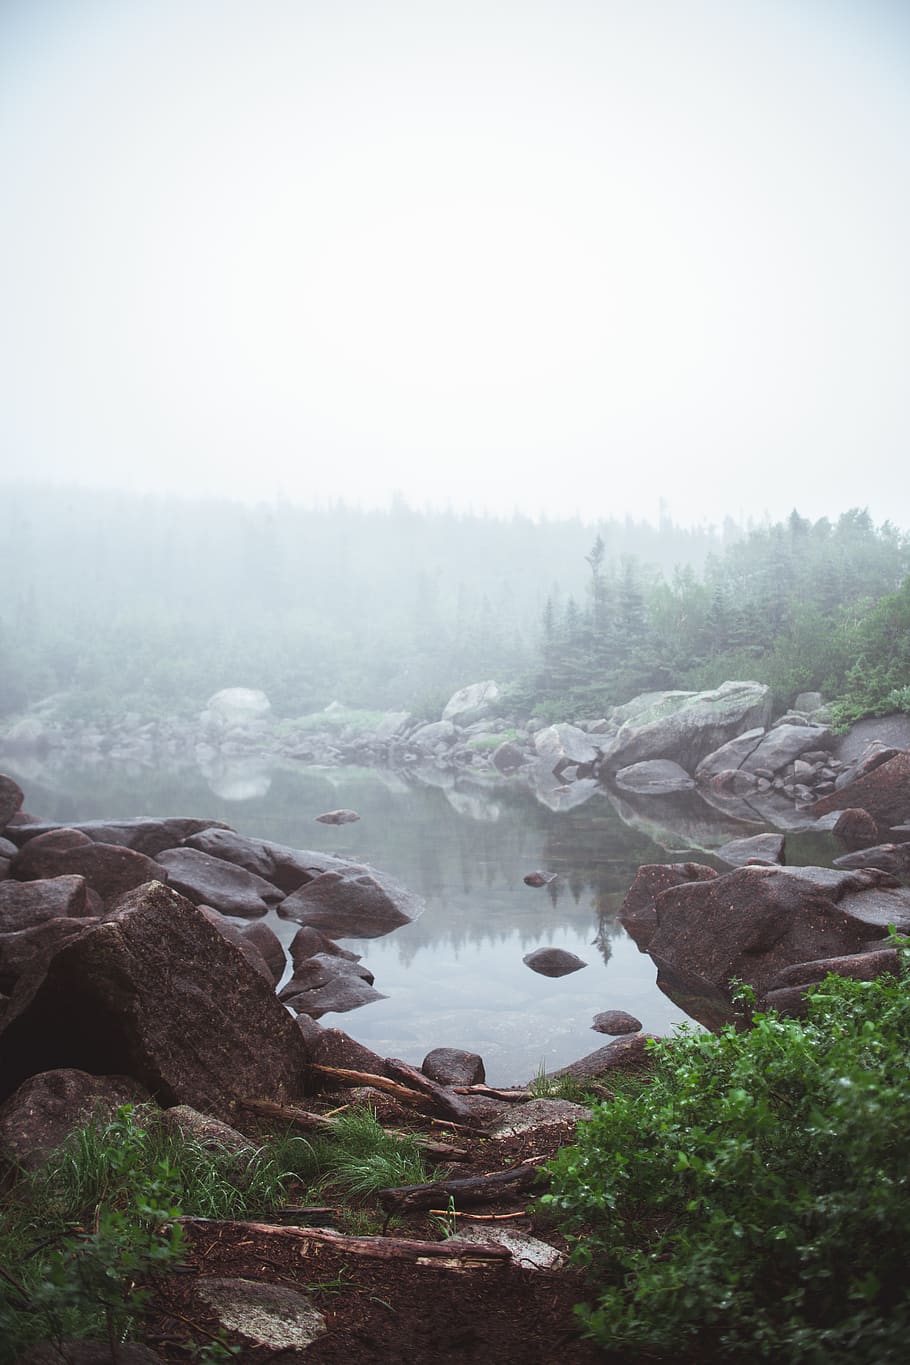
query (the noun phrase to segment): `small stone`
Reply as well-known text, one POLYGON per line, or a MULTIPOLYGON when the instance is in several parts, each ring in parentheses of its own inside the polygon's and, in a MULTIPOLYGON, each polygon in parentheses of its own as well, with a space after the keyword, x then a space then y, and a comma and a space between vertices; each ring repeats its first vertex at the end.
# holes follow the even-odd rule
POLYGON ((617 1036, 639 1032, 643 1028, 641 1021, 623 1010, 609 1010, 597 1014, 594 1018, 592 1028, 596 1031, 613 1036, 617 1036))
POLYGON ((523 962, 537 973, 550 977, 560 977, 574 972, 588 965, 573 953, 554 947, 544 947, 534 951, 523 958, 523 962))
POLYGON ((361 817, 355 811, 347 809, 340 809, 323 813, 314 818, 316 821, 324 824, 339 825, 358 821, 361 817))
POLYGON ((485 1070, 482 1058, 477 1054, 454 1048, 441 1047, 433 1050, 424 1058, 421 1068, 424 1075, 440 1084, 449 1086, 483 1084, 485 1080, 485 1070))

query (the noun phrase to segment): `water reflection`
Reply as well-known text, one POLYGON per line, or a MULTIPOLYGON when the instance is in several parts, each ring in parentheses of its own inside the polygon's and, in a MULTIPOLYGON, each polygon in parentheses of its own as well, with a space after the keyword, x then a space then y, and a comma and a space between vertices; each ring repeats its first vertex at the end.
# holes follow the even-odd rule
MULTIPOLYGON (((371 770, 286 767, 250 770, 246 787, 193 767, 164 770, 101 761, 90 766, 35 769, 21 774, 30 812, 61 823, 115 815, 191 815, 223 820, 241 832, 376 865, 427 902, 422 917, 381 940, 345 941, 364 957, 386 999, 349 1013, 324 1016, 379 1052, 419 1063, 431 1047, 451 1044, 480 1052, 494 1084, 528 1080, 542 1065, 553 1070, 604 1044, 591 1027, 595 1013, 621 1008, 641 1019, 646 1030, 664 1034, 686 1016, 656 985, 656 970, 619 924, 618 909, 640 865, 689 858, 712 861, 706 852, 744 828, 700 803, 660 807, 655 818, 594 786, 579 804, 564 803, 551 777, 552 800, 541 801, 523 782, 405 781, 400 775, 371 770), (549 944, 575 953, 589 965, 565 979, 542 978, 521 962, 527 952, 549 944), (315 816, 336 806, 357 809, 360 821, 339 827, 319 824, 315 816), (546 887, 527 887, 522 877, 533 869, 557 875, 546 887)), ((285 943, 297 928, 273 915, 269 918, 285 943)), ((14 761, 3 767, 18 777, 14 761)))

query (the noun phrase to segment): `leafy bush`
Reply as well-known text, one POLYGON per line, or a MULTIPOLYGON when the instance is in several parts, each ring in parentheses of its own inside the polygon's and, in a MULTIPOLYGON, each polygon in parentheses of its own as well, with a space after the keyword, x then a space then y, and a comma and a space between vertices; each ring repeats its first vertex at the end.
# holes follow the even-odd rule
POLYGON ((544 1201, 576 1241, 575 1258, 589 1271, 596 1301, 579 1309, 589 1334, 607 1348, 638 1346, 679 1357, 818 1363, 904 1361, 910 1329, 910 1181, 906 1158, 910 1116, 910 994, 905 974, 868 983, 829 977, 811 991, 808 1018, 801 1022, 764 1012, 743 1033, 730 1026, 716 1035, 688 1031, 654 1046, 655 1073, 651 1086, 597 1107, 574 1147, 565 1149, 551 1165, 552 1185, 544 1201))

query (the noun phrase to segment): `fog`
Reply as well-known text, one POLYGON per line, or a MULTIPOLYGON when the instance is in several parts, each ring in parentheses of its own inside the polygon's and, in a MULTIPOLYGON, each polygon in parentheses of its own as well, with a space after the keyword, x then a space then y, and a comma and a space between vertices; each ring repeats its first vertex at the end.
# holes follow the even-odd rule
POLYGON ((882 0, 665 0, 541 3, 239 3, 234 0, 6 0, 0 11, 0 149, 5 205, 0 220, 0 443, 13 478, 268 502, 431 505, 511 515, 658 520, 661 507, 680 525, 801 513, 813 519, 868 505, 874 520, 910 525, 910 488, 903 473, 907 431, 910 31, 907 6, 882 0))

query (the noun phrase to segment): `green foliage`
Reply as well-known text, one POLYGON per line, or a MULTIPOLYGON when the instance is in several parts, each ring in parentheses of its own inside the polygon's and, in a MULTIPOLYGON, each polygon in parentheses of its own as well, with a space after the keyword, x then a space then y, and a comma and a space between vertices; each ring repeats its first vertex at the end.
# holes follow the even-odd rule
POLYGON ((830 977, 812 990, 807 1020, 799 1022, 760 1012, 745 1032, 730 1027, 715 1035, 687 1031, 654 1047, 654 1079, 645 1089, 598 1106, 574 1148, 565 1149, 551 1165, 552 1186, 543 1201, 577 1241, 575 1257, 590 1273, 595 1300, 581 1310, 587 1331, 604 1347, 648 1349, 680 1357, 822 1363, 904 1361, 910 1314, 906 1266, 910 1250, 910 1182, 906 1167, 906 1136, 910 1126, 910 993, 906 976, 867 983, 830 977))
POLYGON ((372 1110, 366 1107, 359 1107, 339 1116, 330 1137, 313 1139, 312 1148, 313 1167, 321 1173, 321 1186, 337 1189, 351 1195, 365 1197, 385 1187, 419 1183, 427 1177, 417 1141, 409 1138, 394 1138, 385 1133, 372 1110))

